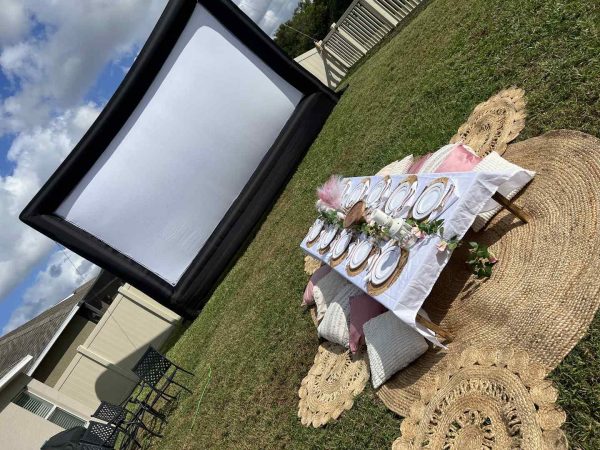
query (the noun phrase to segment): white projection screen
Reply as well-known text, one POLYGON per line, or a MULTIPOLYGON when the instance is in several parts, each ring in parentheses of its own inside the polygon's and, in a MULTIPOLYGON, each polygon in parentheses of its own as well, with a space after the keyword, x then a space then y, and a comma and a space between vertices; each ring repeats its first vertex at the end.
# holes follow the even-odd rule
POLYGON ((302 95, 251 52, 199 4, 164 65, 140 103, 104 153, 56 211, 57 215, 86 231, 169 282, 175 285, 239 194, 295 109, 302 95), (198 85, 214 87, 210 89, 196 89, 198 85))
POLYGON ((266 212, 337 101, 337 97, 288 58, 228 0, 171 0, 134 66, 95 124, 21 215, 22 220, 136 286, 166 304, 190 316, 198 312, 203 303, 198 297, 205 297, 235 257, 262 216, 266 212))

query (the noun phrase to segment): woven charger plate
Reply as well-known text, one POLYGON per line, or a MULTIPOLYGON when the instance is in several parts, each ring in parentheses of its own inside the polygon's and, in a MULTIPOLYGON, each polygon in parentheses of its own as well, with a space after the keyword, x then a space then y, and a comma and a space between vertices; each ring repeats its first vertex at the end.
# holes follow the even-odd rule
POLYGON ((354 402, 354 397, 363 391, 369 378, 369 371, 365 356, 361 353, 351 356, 349 351, 342 347, 325 341, 319 348, 313 364, 308 374, 302 381, 299 391, 299 406, 298 415, 303 425, 317 427, 323 426, 330 421, 338 418, 342 412, 351 408, 354 402))
MULTIPOLYGON (((465 237, 488 245, 499 259, 491 279, 480 283, 475 281, 465 264, 466 248, 458 248, 440 277, 424 306, 432 320, 453 333, 456 339, 450 344, 448 357, 470 345, 489 346, 527 350, 532 360, 546 367, 546 374, 559 363, 583 336, 600 304, 600 232, 598 223, 600 203, 600 139, 574 131, 560 130, 510 145, 505 155, 508 160, 538 173, 533 181, 515 202, 532 213, 533 220, 525 226, 507 211, 501 211, 491 222, 486 231, 465 237)), ((430 350, 414 363, 391 378, 377 393, 389 408, 400 415, 405 416, 421 387, 428 383, 439 369, 446 352, 430 350)))
POLYGON ((499 92, 486 101, 477 105, 468 119, 459 129, 456 135, 451 139, 450 143, 462 142, 475 150, 481 158, 494 150, 502 155, 510 142, 514 140, 525 126, 525 99, 523 90, 514 87, 499 92))
POLYGON ((441 371, 432 383, 422 388, 419 398, 411 407, 409 415, 401 424, 401 437, 394 442, 392 450, 433 449, 478 450, 483 449, 568 449, 567 440, 560 428, 567 416, 555 403, 558 394, 550 381, 544 379, 544 368, 529 361, 528 353, 509 350, 499 351, 492 348, 467 348, 441 371))

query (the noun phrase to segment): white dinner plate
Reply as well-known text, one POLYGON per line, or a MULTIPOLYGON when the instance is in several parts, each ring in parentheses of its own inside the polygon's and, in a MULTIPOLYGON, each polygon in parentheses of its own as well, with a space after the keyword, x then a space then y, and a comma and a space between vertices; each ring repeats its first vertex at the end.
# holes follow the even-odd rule
POLYGON ((317 218, 313 224, 310 228, 307 235, 306 240, 307 243, 314 242, 322 231, 324 224, 323 220, 317 218))
POLYGON ((336 259, 341 257, 347 249, 352 239, 352 232, 343 229, 333 247, 332 252, 332 259, 336 259))
POLYGON ((440 204, 444 198, 447 190, 451 185, 451 181, 438 181, 434 180, 419 196, 417 200, 416 200, 412 209, 412 217, 417 220, 422 220, 427 218, 440 204))
POLYGON ((417 187, 417 181, 405 180, 398 185, 393 191, 389 197, 385 205, 384 210, 385 213, 394 217, 398 214, 401 209, 412 195, 415 191, 417 187))
POLYGON ((348 209, 350 208, 359 201, 364 199, 365 195, 369 188, 370 182, 368 178, 363 180, 359 183, 352 189, 348 195, 348 199, 344 206, 348 209))
POLYGON ((324 231, 321 235, 319 242, 319 250, 325 250, 331 243, 337 234, 339 230, 336 226, 329 225, 324 231))
POLYGON ((345 180, 341 198, 341 203, 342 207, 346 207, 347 202, 348 202, 350 190, 351 190, 352 184, 351 180, 345 180))
POLYGON ((391 179, 388 175, 373 185, 366 197, 366 206, 369 208, 375 208, 379 205, 380 201, 385 200, 389 191, 391 183, 391 179))
POLYGON ((373 246, 371 242, 367 240, 363 240, 354 246, 350 255, 348 263, 348 267, 352 270, 355 270, 361 266, 368 258, 372 250, 373 246))
POLYGON ((401 249, 397 245, 393 245, 384 250, 375 261, 370 273, 370 280, 373 285, 378 286, 386 282, 392 275, 398 266, 401 254, 401 249))

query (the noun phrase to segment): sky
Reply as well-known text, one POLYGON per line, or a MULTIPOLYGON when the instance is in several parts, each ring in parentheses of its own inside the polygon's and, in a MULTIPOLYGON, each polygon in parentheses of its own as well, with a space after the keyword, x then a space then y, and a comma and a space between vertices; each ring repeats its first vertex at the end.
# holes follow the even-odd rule
MULTIPOLYGON (((99 268, 20 222, 17 216, 92 124, 123 78, 154 26, 166 4, 165 0, 0 0, 0 335, 9 332, 65 298, 78 286, 98 273, 99 268)), ((298 0, 233 0, 271 37, 281 22, 290 19, 298 0)))

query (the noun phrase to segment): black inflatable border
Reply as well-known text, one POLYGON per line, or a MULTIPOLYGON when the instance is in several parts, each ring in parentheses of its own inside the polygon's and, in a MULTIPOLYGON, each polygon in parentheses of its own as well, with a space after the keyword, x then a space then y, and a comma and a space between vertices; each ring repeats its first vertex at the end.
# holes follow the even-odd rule
POLYGON ((198 314, 211 292, 247 243, 257 225, 273 204, 285 184, 319 132, 339 97, 282 52, 269 37, 229 0, 170 0, 149 38, 122 83, 94 123, 69 155, 22 212, 20 218, 23 222, 133 285, 153 298, 187 317, 192 317, 198 314), (235 36, 285 80, 305 95, 239 196, 223 218, 219 225, 174 287, 155 274, 85 231, 57 216, 54 212, 100 156, 130 116, 158 73, 188 21, 197 3, 201 4, 235 36))

